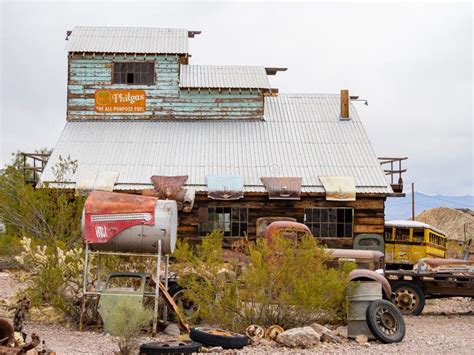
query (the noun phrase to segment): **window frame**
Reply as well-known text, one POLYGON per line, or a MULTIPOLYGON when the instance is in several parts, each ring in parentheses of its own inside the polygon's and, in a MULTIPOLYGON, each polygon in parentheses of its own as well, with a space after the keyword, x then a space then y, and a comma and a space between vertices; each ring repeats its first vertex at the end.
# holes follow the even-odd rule
POLYGON ((206 214, 207 218, 206 222, 199 220, 198 236, 201 237, 205 236, 213 231, 217 229, 223 232, 225 238, 240 238, 245 236, 248 234, 249 222, 249 207, 208 206, 210 207, 203 207, 207 210, 206 214), (228 222, 226 220, 225 214, 229 215, 228 222), (237 227, 237 233, 234 233, 234 228, 237 227), (225 225, 228 223, 229 224, 228 231, 225 225), (221 216, 223 216, 223 221, 221 221, 221 216), (219 227, 223 226, 224 230, 219 227), (205 228, 202 227, 205 223, 205 228))
MULTIPOLYGON (((114 85, 124 85, 141 86, 139 85, 151 86, 156 85, 157 80, 156 75, 155 64, 156 64, 154 60, 126 60, 122 61, 114 61, 112 62, 111 79, 111 84, 114 85), (124 82, 116 83, 115 81, 116 77, 116 73, 115 66, 118 64, 127 64, 129 63, 138 63, 143 64, 143 63, 147 64, 151 64, 152 68, 153 68, 152 77, 152 82, 150 83, 130 83, 124 82)), ((128 75, 128 71, 126 71, 125 74, 128 75)))
POLYGON ((304 224, 308 226, 315 237, 324 239, 331 238, 354 238, 354 208, 350 207, 313 207, 304 209, 304 224), (319 222, 315 217, 316 210, 319 217, 319 222), (338 221, 341 216, 341 211, 344 211, 342 215, 342 221, 338 221), (309 214, 307 213, 311 210, 311 219, 308 218, 309 214), (339 236, 340 227, 342 230, 342 236, 339 236), (348 216, 350 216, 350 222, 346 221, 348 216), (350 231, 346 230, 350 224, 350 231), (317 225, 319 225, 319 232, 316 232, 318 229, 317 225), (346 213, 350 210, 350 214, 346 213))

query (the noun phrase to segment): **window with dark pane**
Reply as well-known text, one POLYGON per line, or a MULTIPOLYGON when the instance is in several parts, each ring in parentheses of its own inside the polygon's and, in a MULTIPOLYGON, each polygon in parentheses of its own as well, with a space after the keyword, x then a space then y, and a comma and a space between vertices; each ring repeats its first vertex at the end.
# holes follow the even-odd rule
POLYGON ((305 214, 304 217, 305 223, 310 229, 314 236, 320 238, 352 238, 353 234, 353 208, 341 207, 339 208, 311 208, 303 210, 305 214))
POLYGON ((214 230, 221 230, 224 234, 225 237, 239 237, 247 235, 248 219, 248 208, 216 207, 209 207, 207 213, 207 221, 200 221, 199 235, 204 236, 213 231, 214 230))
POLYGON ((113 65, 113 83, 116 84, 137 84, 135 85, 141 84, 150 85, 154 84, 154 62, 114 62, 113 65))

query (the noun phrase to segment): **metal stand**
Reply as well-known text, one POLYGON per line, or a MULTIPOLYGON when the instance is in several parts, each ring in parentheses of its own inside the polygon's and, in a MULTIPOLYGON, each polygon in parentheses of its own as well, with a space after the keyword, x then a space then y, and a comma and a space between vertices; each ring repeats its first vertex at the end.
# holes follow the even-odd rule
MULTIPOLYGON (((143 253, 119 252, 95 251, 91 251, 88 244, 85 245, 84 273, 83 280, 83 291, 81 312, 80 317, 79 330, 83 332, 83 324, 86 305, 86 297, 93 296, 99 296, 102 294, 100 273, 101 269, 101 255, 111 255, 123 257, 128 256, 135 256, 149 258, 156 258, 157 262, 155 284, 155 291, 152 297, 155 299, 154 306, 153 329, 153 333, 156 334, 157 330, 158 320, 159 288, 161 268, 162 241, 158 239, 157 254, 143 253), (97 255, 98 257, 97 278, 98 277, 97 287, 95 291, 88 291, 89 279, 89 270, 90 256, 94 256, 97 255)), ((165 282, 167 286, 168 281, 166 275, 165 282)))

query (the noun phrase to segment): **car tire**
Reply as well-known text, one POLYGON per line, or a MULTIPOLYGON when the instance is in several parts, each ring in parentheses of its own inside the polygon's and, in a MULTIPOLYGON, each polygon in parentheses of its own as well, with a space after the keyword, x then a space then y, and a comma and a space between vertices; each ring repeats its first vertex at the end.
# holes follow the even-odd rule
POLYGON ((403 315, 412 315, 417 316, 422 313, 425 305, 425 297, 423 292, 421 288, 415 284, 410 282, 404 281, 398 281, 393 284, 392 289, 393 294, 394 292, 393 302, 403 315))
POLYGON ((390 302, 385 300, 380 299, 371 302, 368 307, 366 313, 366 317, 368 328, 377 339, 384 343, 391 343, 400 342, 405 337, 406 327, 402 314, 396 306, 390 302))
POLYGON ((238 349, 242 348, 248 344, 248 337, 244 335, 217 328, 205 327, 197 327, 191 329, 190 338, 194 341, 201 343, 205 345, 214 346, 221 346, 222 348, 233 349, 238 349))
POLYGON ((154 355, 163 354, 185 354, 196 353, 200 351, 202 344, 197 342, 185 341, 175 341, 171 342, 153 342, 140 345, 140 354, 150 354, 154 355))

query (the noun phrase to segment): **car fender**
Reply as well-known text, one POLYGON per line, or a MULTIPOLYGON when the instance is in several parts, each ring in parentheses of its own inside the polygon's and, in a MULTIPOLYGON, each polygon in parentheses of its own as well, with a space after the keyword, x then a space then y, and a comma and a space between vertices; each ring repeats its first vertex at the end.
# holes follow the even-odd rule
POLYGON ((366 281, 368 280, 377 282, 382 285, 382 289, 384 296, 387 300, 392 300, 392 290, 390 285, 386 278, 382 275, 371 270, 363 269, 356 269, 350 272, 349 277, 350 281, 366 281))

